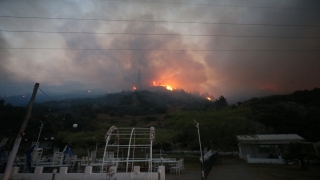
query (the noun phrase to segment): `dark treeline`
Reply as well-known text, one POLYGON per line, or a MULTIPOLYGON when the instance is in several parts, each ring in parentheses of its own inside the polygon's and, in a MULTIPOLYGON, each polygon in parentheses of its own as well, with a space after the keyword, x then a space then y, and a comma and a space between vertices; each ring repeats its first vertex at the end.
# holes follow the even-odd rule
MULTIPOLYGON (((98 142, 103 146, 105 133, 113 125, 121 127, 146 127, 155 126, 157 134, 155 148, 161 147, 167 150, 174 149, 199 149, 197 132, 193 119, 197 120, 200 124, 201 137, 204 147, 211 147, 223 150, 237 150, 236 135, 253 134, 297 134, 311 142, 320 141, 320 89, 316 88, 312 90, 299 91, 286 95, 278 95, 253 99, 233 105, 228 105, 227 99, 223 95, 211 102, 203 97, 188 93, 182 90, 153 92, 147 91, 134 91, 109 94, 97 98, 69 99, 58 101, 50 101, 34 105, 32 116, 27 127, 25 138, 36 140, 41 125, 40 120, 45 123, 41 137, 55 136, 55 146, 59 146, 72 141, 74 146, 83 147, 93 146, 98 142), (73 128, 73 124, 77 124, 78 128, 73 128)), ((25 114, 26 108, 13 106, 0 100, 1 137, 15 137, 25 114)))
POLYGON ((315 142, 320 140, 320 89, 316 88, 311 91, 306 90, 302 91, 297 91, 291 94, 287 95, 279 95, 261 98, 255 98, 242 104, 251 108, 253 112, 250 118, 265 125, 269 133, 295 133, 305 138, 309 141, 315 142))

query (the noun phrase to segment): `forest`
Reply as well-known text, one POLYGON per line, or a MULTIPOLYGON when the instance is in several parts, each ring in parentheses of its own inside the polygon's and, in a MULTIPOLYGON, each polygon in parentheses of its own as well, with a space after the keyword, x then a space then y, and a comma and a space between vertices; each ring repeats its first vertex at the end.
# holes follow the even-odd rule
MULTIPOLYGON (((93 148, 97 145, 104 146, 105 142, 104 137, 109 128, 114 125, 118 127, 147 127, 154 126, 156 130, 156 140, 153 148, 161 148, 165 150, 195 150, 199 149, 197 129, 193 120, 200 123, 201 140, 204 147, 228 151, 237 149, 236 135, 273 134, 298 134, 310 142, 320 142, 320 88, 315 88, 311 90, 296 91, 291 94, 255 98, 235 104, 229 104, 224 96, 211 100, 181 90, 169 91, 125 91, 117 93, 112 93, 93 98, 86 98, 68 99, 34 104, 32 114, 25 131, 24 139, 29 142, 37 139, 42 121, 44 125, 41 134, 40 140, 44 141, 54 137, 53 143, 54 147, 61 147, 69 143, 75 148, 93 148), (76 129, 72 126, 77 123, 76 129)), ((23 119, 26 113, 26 107, 8 105, 4 100, 0 100, 0 117, 1 121, 0 132, 0 138, 8 137, 13 142, 17 135, 23 119)))

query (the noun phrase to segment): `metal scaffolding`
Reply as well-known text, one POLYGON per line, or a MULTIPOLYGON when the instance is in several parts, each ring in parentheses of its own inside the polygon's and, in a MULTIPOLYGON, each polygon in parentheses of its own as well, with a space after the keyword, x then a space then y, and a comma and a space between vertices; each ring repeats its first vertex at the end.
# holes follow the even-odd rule
POLYGON ((148 179, 152 179, 151 172, 152 174, 152 145, 155 139, 155 127, 145 128, 119 128, 112 126, 108 131, 105 136, 106 144, 103 157, 101 169, 106 171, 107 175, 107 179, 111 179, 111 177, 115 177, 119 163, 125 163, 125 171, 128 177, 134 170, 134 163, 139 163, 143 162, 148 163, 148 179), (145 157, 136 157, 137 149, 144 149, 145 157), (122 156, 119 158, 120 148, 122 151, 122 156), (129 174, 128 172, 130 168, 131 172, 129 174), (124 151, 126 155, 126 158, 123 153, 124 151), (114 142, 110 142, 113 140, 114 138, 114 142), (110 149, 112 149, 112 154, 110 150, 110 149), (146 151, 149 150, 149 153, 146 151))

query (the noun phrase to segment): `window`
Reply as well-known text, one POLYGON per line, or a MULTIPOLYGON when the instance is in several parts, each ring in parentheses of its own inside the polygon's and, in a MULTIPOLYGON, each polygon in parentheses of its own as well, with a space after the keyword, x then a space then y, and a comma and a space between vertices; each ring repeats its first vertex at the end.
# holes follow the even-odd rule
POLYGON ((259 152, 262 153, 271 153, 270 146, 271 145, 259 145, 259 152))
POLYGON ((283 145, 258 145, 259 147, 259 152, 262 153, 274 154, 278 154, 278 155, 282 153, 283 153, 283 145))

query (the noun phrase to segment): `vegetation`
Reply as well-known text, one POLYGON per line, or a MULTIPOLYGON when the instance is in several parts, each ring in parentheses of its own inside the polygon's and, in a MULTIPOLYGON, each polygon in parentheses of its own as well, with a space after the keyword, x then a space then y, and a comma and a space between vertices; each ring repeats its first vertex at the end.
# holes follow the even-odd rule
MULTIPOLYGON (((36 140, 39 132, 40 120, 45 124, 40 138, 55 136, 54 146, 63 146, 67 143, 72 143, 73 147, 92 148, 97 144, 104 145, 104 136, 108 129, 113 125, 121 127, 145 127, 156 126, 156 137, 155 148, 162 148, 166 150, 187 149, 199 150, 197 129, 193 120, 200 122, 200 131, 203 147, 224 150, 237 150, 236 135, 250 134, 285 133, 293 133, 304 137, 307 141, 314 142, 320 141, 320 89, 316 88, 312 90, 299 91, 286 95, 278 95, 260 98, 254 98, 244 102, 240 102, 235 105, 228 105, 227 99, 223 96, 211 101, 203 97, 190 94, 182 90, 153 92, 147 91, 136 91, 115 93, 96 98, 74 99, 68 99, 60 101, 52 101, 34 105, 32 116, 27 127, 25 137, 29 140, 36 140), (73 124, 77 124, 78 128, 73 128, 73 124)), ((25 114, 25 107, 15 107, 0 100, 0 118, 3 124, 0 128, 1 137, 16 137, 17 129, 20 125, 25 114)))
POLYGON ((0 136, 1 138, 4 137, 16 136, 22 123, 23 119, 26 114, 26 108, 22 107, 17 107, 10 104, 5 104, 4 100, 0 99, 0 117, 1 121, 0 136))
POLYGON ((300 164, 302 169, 306 170, 310 167, 308 167, 310 159, 311 160, 316 160, 317 157, 314 154, 313 150, 313 146, 312 144, 300 143, 290 143, 288 147, 288 153, 283 156, 285 157, 283 157, 286 163, 287 164, 291 162, 300 164))

